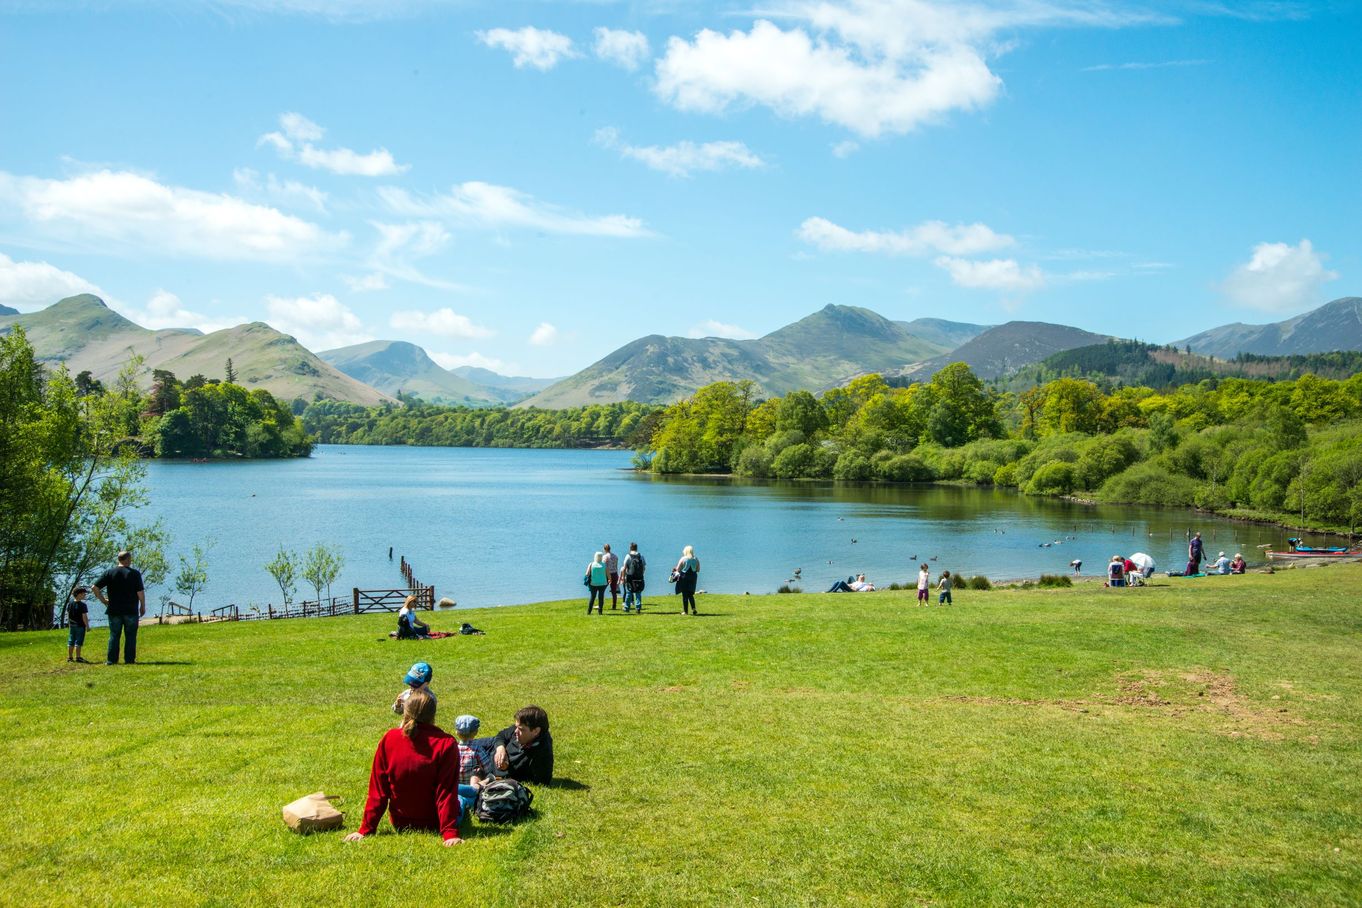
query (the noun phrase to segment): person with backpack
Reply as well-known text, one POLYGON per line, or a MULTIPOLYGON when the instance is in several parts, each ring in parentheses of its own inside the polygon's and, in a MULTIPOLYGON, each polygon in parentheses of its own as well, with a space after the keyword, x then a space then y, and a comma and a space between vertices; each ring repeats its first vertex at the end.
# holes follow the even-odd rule
POLYGON ((622 573, 624 588, 624 613, 629 613, 633 607, 641 614, 643 605, 644 575, 646 568, 646 560, 638 550, 637 542, 630 542, 629 551, 622 565, 622 573))
POLYGON ((583 583, 588 586, 590 594, 586 615, 591 615, 593 605, 597 605, 597 613, 603 615, 603 610, 605 590, 608 583, 608 576, 603 552, 597 551, 594 556, 594 560, 588 564, 583 583))
POLYGON ((461 810, 458 794, 459 752, 456 739, 435 725, 436 702, 426 690, 414 688, 405 701, 401 726, 388 731, 381 740, 373 758, 368 794, 359 830, 344 837, 347 842, 359 841, 375 833, 379 821, 386 811, 395 830, 440 831, 445 847, 460 844, 459 825, 461 810))
POLYGON ((1124 563, 1119 555, 1113 555, 1108 567, 1108 586, 1114 588, 1121 587, 1125 587, 1125 570, 1124 563))

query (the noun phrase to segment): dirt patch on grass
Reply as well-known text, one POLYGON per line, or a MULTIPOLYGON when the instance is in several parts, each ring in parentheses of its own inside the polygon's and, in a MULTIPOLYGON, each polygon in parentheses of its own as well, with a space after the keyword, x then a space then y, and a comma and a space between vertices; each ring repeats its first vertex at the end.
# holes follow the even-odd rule
POLYGON ((1256 703, 1240 694, 1230 674, 1208 670, 1176 671, 1141 670, 1122 674, 1116 677, 1116 692, 1113 696, 1076 699, 1040 699, 970 696, 948 696, 946 700, 975 704, 1057 708, 1080 713, 1113 708, 1139 711, 1150 716, 1176 720, 1199 716, 1212 718, 1215 731, 1233 737, 1248 737, 1264 740, 1282 740, 1289 729, 1307 725, 1277 698, 1268 704, 1256 703))

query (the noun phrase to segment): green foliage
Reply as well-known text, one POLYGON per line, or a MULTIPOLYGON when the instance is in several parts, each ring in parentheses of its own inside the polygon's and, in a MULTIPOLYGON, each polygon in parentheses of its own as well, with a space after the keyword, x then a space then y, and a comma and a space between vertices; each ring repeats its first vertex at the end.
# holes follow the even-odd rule
POLYGON ((332 585, 338 577, 344 565, 343 554, 338 547, 330 547, 318 542, 304 554, 301 563, 301 575, 306 582, 313 587, 316 601, 321 601, 324 588, 329 599, 332 585))
POLYGON ((994 587, 987 576, 977 575, 970 578, 966 583, 967 588, 974 590, 989 590, 994 587))
POLYGON ((1191 478, 1175 473, 1153 460, 1135 465, 1107 480, 1097 491, 1097 497, 1102 501, 1169 505, 1187 507, 1194 506, 1198 486, 1191 478))
POLYGON ((285 607, 291 605, 297 588, 298 556, 293 552, 281 546, 274 559, 267 563, 265 567, 280 588, 285 607))
POLYGON ((208 584, 208 576, 206 566, 206 554, 212 543, 205 545, 195 544, 192 548, 192 557, 187 558, 181 554, 179 561, 179 569, 173 581, 173 589, 189 599, 184 604, 192 610, 194 599, 208 584))
POLYGON ((1043 588, 1067 588, 1073 586, 1071 578, 1067 575, 1060 575, 1042 574, 1036 582, 1037 586, 1043 588))

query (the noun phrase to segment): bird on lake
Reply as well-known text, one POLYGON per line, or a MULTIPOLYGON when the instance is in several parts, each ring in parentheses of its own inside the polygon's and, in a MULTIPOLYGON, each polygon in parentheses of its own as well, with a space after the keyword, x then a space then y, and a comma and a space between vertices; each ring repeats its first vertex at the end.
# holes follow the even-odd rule
POLYGON ((855 544, 859 541, 857 539, 853 537, 850 541, 851 541, 851 544, 855 544))
POLYGON ((938 556, 933 555, 935 556, 931 556, 929 560, 934 562, 938 560, 938 556))
POLYGON ((797 578, 801 577, 802 568, 797 568, 792 571, 794 577, 797 578))

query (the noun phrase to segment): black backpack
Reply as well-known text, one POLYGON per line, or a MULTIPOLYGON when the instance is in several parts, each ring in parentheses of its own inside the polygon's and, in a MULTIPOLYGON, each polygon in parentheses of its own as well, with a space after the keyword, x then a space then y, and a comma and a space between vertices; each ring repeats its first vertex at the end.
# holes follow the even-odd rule
POLYGON ((480 822, 499 823, 513 823, 528 815, 533 799, 533 792, 514 779, 506 778, 492 780, 483 786, 479 793, 474 812, 480 822))

